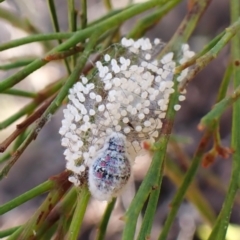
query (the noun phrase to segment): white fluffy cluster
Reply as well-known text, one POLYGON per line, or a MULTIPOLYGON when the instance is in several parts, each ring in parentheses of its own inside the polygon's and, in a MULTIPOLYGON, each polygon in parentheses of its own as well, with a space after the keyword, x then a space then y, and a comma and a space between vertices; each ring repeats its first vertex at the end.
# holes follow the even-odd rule
MULTIPOLYGON (((67 161, 66 168, 74 174, 69 177, 69 181, 73 182, 77 187, 80 183, 80 177, 98 156, 99 151, 104 147, 105 142, 113 132, 120 133, 126 137, 126 148, 129 155, 133 158, 138 154, 141 149, 141 142, 144 140, 153 140, 157 138, 162 125, 162 120, 165 116, 170 96, 174 91, 173 73, 176 64, 173 60, 173 52, 167 54, 160 60, 156 60, 155 57, 163 45, 159 39, 155 39, 152 44, 149 39, 143 38, 136 41, 123 38, 119 47, 119 56, 111 56, 108 54, 103 55, 103 60, 96 63, 97 73, 94 77, 90 78, 81 76, 79 81, 70 89, 68 97, 70 101, 64 111, 64 119, 59 132, 62 136, 62 144, 66 149, 64 154, 67 161)), ((185 43, 182 47, 182 57, 180 64, 190 58, 193 54, 185 43)), ((180 81, 187 75, 187 68, 180 75, 177 80, 180 81)), ((186 97, 181 94, 178 100, 183 101, 186 97)), ((176 111, 180 109, 180 104, 173 107, 176 111)))

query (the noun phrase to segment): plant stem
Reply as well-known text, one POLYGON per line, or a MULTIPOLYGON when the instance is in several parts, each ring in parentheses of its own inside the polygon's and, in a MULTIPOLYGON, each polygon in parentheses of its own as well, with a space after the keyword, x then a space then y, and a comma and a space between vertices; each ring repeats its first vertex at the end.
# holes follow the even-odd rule
MULTIPOLYGON (((53 84, 52 83, 48 89, 48 86, 40 92, 38 93, 37 98, 36 98, 31 102, 16 113, 11 116, 2 122, 0 122, 0 130, 3 129, 4 129, 10 125, 24 115, 32 113, 37 106, 38 106, 43 102, 49 97, 55 93, 60 89, 62 85, 62 81, 58 81, 53 84)), ((10 90, 10 92, 11 92, 10 88, 8 91, 10 90)))
POLYGON ((88 23, 87 16, 87 0, 81 0, 81 10, 82 8, 81 13, 81 29, 85 29, 86 28, 88 23))
MULTIPOLYGON (((59 26, 58 19, 56 11, 56 9, 55 5, 54 0, 48 0, 48 4, 50 12, 52 23, 52 24, 54 28, 55 32, 59 32, 60 30, 59 26)), ((67 60, 67 59, 64 59, 64 62, 68 73, 69 75, 71 71, 70 68, 69 64, 67 60)), ((62 43, 62 39, 58 39, 58 43, 60 44, 62 43)))
POLYGON ((111 0, 103 0, 105 6, 108 11, 112 10, 112 5, 111 0))
POLYGON ((158 23, 161 19, 164 16, 172 9, 183 0, 172 0, 167 2, 166 3, 161 5, 151 14, 139 20, 138 21, 135 27, 128 33, 127 37, 130 38, 138 39, 139 38, 148 30, 158 23))
POLYGON ((43 223, 54 207, 60 200, 72 184, 67 180, 67 178, 69 174, 67 172, 63 172, 63 173, 51 179, 55 184, 55 188, 50 191, 47 197, 39 208, 23 227, 20 236, 14 236, 14 234, 9 237, 9 240, 17 239, 19 240, 32 239, 36 239, 35 237, 40 227, 43 223))
MULTIPOLYGON (((68 28, 70 32, 75 32, 77 29, 76 13, 75 10, 75 0, 67 0, 68 8, 67 6, 68 12, 68 28)), ((75 65, 76 61, 76 57, 74 56, 73 56, 69 59, 71 59, 70 64, 71 62, 72 69, 75 65)))
POLYGON ((97 36, 99 36, 99 32, 95 32, 92 37, 89 41, 81 57, 79 58, 74 70, 66 81, 64 85, 61 89, 57 96, 38 121, 35 125, 33 129, 29 134, 25 140, 20 146, 16 152, 13 155, 10 161, 3 169, 0 175, 0 179, 7 175, 11 168, 19 158, 24 151, 31 142, 35 139, 42 128, 50 119, 52 115, 58 108, 62 103, 62 102, 68 93, 69 90, 72 86, 78 79, 85 65, 87 60, 91 53, 95 45, 97 40, 97 36))
MULTIPOLYGON (((127 9, 128 7, 121 9, 115 9, 111 11, 110 11, 106 14, 98 19, 95 20, 89 23, 88 23, 87 27, 90 27, 95 25, 115 15, 127 9)), ((118 27, 117 25, 116 27, 118 27)))
MULTIPOLYGON (((182 43, 187 41, 190 36, 195 28, 202 15, 205 11, 210 2, 209 0, 198 2, 200 1, 194 1, 194 4, 185 17, 174 35, 170 41, 165 47, 158 57, 160 57, 167 53, 170 49, 177 55, 177 59, 181 56, 180 51, 182 43)), ((167 219, 164 225, 161 233, 159 236, 159 240, 165 240, 171 228, 171 226, 183 199, 185 194, 193 179, 195 175, 201 160, 205 147, 205 142, 208 142, 209 133, 206 133, 203 138, 201 142, 194 158, 191 166, 186 174, 182 183, 173 199, 171 206, 171 209, 167 217, 167 219)), ((179 92, 175 91, 171 96, 168 108, 167 115, 170 121, 174 122, 176 112, 173 111, 174 105, 178 103, 179 92)), ((179 84, 175 82, 175 88, 176 90, 179 84)))
POLYGON ((0 231, 0 238, 3 238, 8 236, 12 234, 20 228, 20 226, 16 226, 18 227, 14 227, 0 231))
POLYGON ((223 37, 226 32, 226 30, 225 30, 219 34, 215 37, 205 46, 203 48, 200 52, 197 53, 191 58, 186 62, 181 65, 176 67, 175 69, 175 73, 179 73, 183 71, 186 68, 196 63, 197 60, 202 56, 212 49, 217 43, 223 37))
MULTIPOLYGON (((215 214, 212 209, 212 208, 209 203, 199 189, 197 183, 197 181, 193 181, 193 182, 189 187, 186 193, 186 197, 189 201, 190 202, 195 205, 195 206, 198 210, 203 218, 208 224, 213 225, 216 218, 215 214)), ((184 175, 183 173, 177 165, 173 163, 172 159, 167 158, 165 162, 165 173, 172 181, 175 185, 179 188, 184 179, 184 175)))
MULTIPOLYGON (((113 27, 118 25, 126 20, 159 4, 168 1, 166 0, 154 0, 139 4, 138 4, 110 18, 91 27, 85 29, 81 31, 78 31, 73 34, 71 38, 70 38, 60 45, 52 49, 48 54, 50 54, 65 50, 75 46, 80 42, 90 37, 93 33, 98 32, 102 34, 109 29, 113 27)), ((42 59, 38 59, 33 62, 15 74, 7 78, 0 83, 0 92, 2 92, 16 84, 26 77, 31 73, 37 69, 45 65, 48 62, 42 59)), ((0 51, 2 50, 0 45, 0 51)))
POLYGON ((231 105, 236 103, 240 96, 240 86, 238 86, 233 93, 233 94, 227 97, 226 97, 216 104, 214 105, 213 109, 202 118, 199 125, 199 129, 209 128, 209 129, 213 127, 220 118, 224 111, 231 105))
POLYGON ((0 207, 0 215, 2 215, 7 212, 8 212, 13 209, 30 200, 35 197, 40 195, 50 190, 55 186, 55 182, 51 180, 49 180, 45 182, 30 190, 21 195, 14 199, 8 202, 1 206, 0 207))
POLYGON ((68 8, 67 6, 68 12, 68 20, 69 28, 69 32, 75 32, 77 28, 76 24, 76 20, 75 7, 74 0, 68 0, 68 8))
MULTIPOLYGON (((210 236, 209 236, 208 240, 215 240, 213 239, 223 240, 225 239, 233 204, 234 204, 234 200, 237 192, 240 186, 240 179, 239 175, 240 169, 240 138, 238 130, 239 129, 240 113, 240 102, 236 101, 233 105, 232 132, 231 146, 234 150, 233 157, 233 161, 232 172, 230 180, 229 188, 220 213, 213 229, 210 236)), ((240 86, 240 71, 239 67, 240 51, 239 45, 240 37, 239 31, 232 39, 231 48, 231 58, 233 66, 233 70, 234 88, 237 90, 240 86)), ((231 22, 235 22, 236 20, 240 19, 240 2, 237 0, 231 0, 231 22)))
POLYGON ((69 229, 67 239, 72 240, 77 240, 78 238, 79 233, 84 216, 87 206, 90 196, 87 185, 83 185, 85 186, 82 186, 80 190, 79 189, 77 204, 69 229))
POLYGON ((10 70, 16 68, 22 67, 27 65, 34 61, 36 59, 34 58, 30 59, 26 59, 16 60, 15 62, 7 63, 9 64, 0 65, 0 70, 10 70))
POLYGON ((181 82, 179 86, 179 90, 182 91, 186 86, 196 75, 198 73, 205 67, 209 64, 209 62, 216 58, 219 53, 223 48, 234 36, 240 29, 240 18, 238 18, 232 25, 227 28, 226 29, 225 33, 222 37, 216 44, 212 49, 211 49, 204 55, 198 59, 195 65, 190 71, 185 79, 181 82))
POLYGON ((59 32, 61 33, 56 33, 40 34, 36 34, 22 38, 14 40, 4 43, 0 44, 0 51, 2 51, 16 47, 30 43, 35 42, 52 40, 65 39, 67 39, 73 36, 75 34, 73 33, 69 33, 59 32))
MULTIPOLYGON (((56 94, 55 94, 46 101, 45 102, 45 103, 32 114, 22 122, 16 126, 16 127, 15 131, 11 134, 1 143, 0 144, 0 152, 4 152, 13 141, 20 135, 24 132, 27 127, 28 127, 35 121, 40 117, 50 104, 53 100, 55 98, 56 94)), ((1 177, 1 172, 0 175, 1 177)), ((10 164, 11 166, 11 163, 10 164)))
POLYGON ((35 98, 37 97, 37 93, 29 92, 17 89, 9 89, 4 92, 2 93, 5 94, 16 96, 19 96, 29 98, 35 98))
POLYGON ((178 190, 171 203, 171 209, 169 213, 160 235, 158 239, 160 240, 164 240, 166 239, 169 232, 172 224, 176 216, 178 210, 180 206, 185 194, 193 179, 200 164, 207 145, 211 136, 211 132, 206 132, 202 138, 202 139, 198 146, 197 150, 193 159, 191 165, 186 174, 181 185, 178 190))
MULTIPOLYGON (((72 187, 69 191, 60 202, 51 212, 50 214, 44 222, 40 227, 36 235, 36 238, 39 239, 44 236, 46 232, 48 232, 58 221, 59 228, 64 228, 64 223, 68 223, 71 220, 73 209, 75 209, 75 205, 77 196, 77 193, 76 188, 72 187)), ((61 233, 61 237, 65 236, 65 234, 68 229, 63 229, 61 233)))
POLYGON ((222 81, 218 92, 218 96, 217 97, 216 102, 219 102, 225 98, 228 88, 228 86, 230 82, 232 75, 233 71, 233 67, 231 63, 229 63, 226 70, 222 81))
POLYGON ((164 131, 158 142, 156 142, 154 146, 155 150, 152 161, 151 165, 145 177, 129 207, 124 217, 125 225, 122 240, 134 239, 134 236, 138 217, 149 195, 152 191, 156 191, 156 188, 160 188, 161 184, 161 180, 162 176, 162 170, 161 172, 163 162, 165 157, 167 144, 169 139, 171 128, 170 124, 166 120, 166 122, 163 126, 164 131))
POLYGON ((160 58, 167 53, 171 51, 176 52, 181 48, 182 43, 186 43, 194 30, 196 26, 202 15, 198 13, 204 13, 206 9, 209 5, 212 0, 203 0, 201 1, 193 1, 191 8, 189 9, 187 14, 176 31, 171 39, 160 54, 159 57, 160 58))
POLYGON ((98 228, 97 233, 96 240, 104 240, 105 238, 105 236, 107 228, 108 223, 112 212, 116 202, 116 198, 113 198, 111 202, 109 203, 108 204, 105 211, 101 221, 98 228))
POLYGON ((0 164, 9 159, 12 155, 15 150, 16 152, 16 150, 21 144, 25 139, 27 136, 29 132, 30 131, 26 130, 20 134, 16 139, 12 148, 9 152, 5 152, 5 153, 1 155, 0 162, 0 164))
MULTIPOLYGON (((139 234, 137 239, 140 240, 144 240, 150 238, 151 228, 152 230, 152 224, 154 219, 154 215, 156 211, 157 206, 161 187, 159 186, 155 188, 154 188, 152 192, 150 194, 146 210, 144 216, 139 234)), ((162 178, 162 175, 163 165, 162 163, 162 169, 160 172, 158 181, 161 185, 162 178)))

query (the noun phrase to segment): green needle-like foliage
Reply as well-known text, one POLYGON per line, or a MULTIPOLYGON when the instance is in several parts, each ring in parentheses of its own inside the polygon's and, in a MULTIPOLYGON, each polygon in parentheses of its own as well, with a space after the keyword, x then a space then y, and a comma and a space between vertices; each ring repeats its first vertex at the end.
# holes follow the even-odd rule
MULTIPOLYGON (((79 81, 81 74, 95 76, 94 63, 102 57, 103 53, 122 55, 120 50, 118 54, 111 50, 125 36, 129 38, 137 39, 145 36, 147 32, 157 26, 162 19, 181 4, 187 4, 186 13, 172 37, 157 56, 160 60, 166 53, 173 52, 177 64, 174 74, 174 91, 170 97, 159 139, 149 147, 151 158, 150 168, 145 170, 145 176, 129 205, 121 216, 121 223, 115 222, 119 226, 121 239, 126 240, 136 239, 141 240, 152 239, 167 240, 172 232, 172 228, 184 200, 190 202, 197 210, 202 218, 202 222, 211 226, 212 230, 207 240, 226 240, 227 227, 231 224, 230 218, 233 206, 239 204, 240 172, 240 100, 240 0, 230 0, 229 4, 231 20, 226 28, 217 34, 190 59, 183 63, 178 63, 181 58, 182 45, 190 40, 212 1, 208 0, 199 1, 195 0, 186 1, 180 0, 152 0, 136 4, 129 3, 120 9, 115 9, 113 3, 109 0, 102 1, 107 13, 93 21, 89 21, 89 1, 81 0, 78 4, 73 0, 67 0, 66 18, 68 22, 68 32, 63 32, 60 25, 57 1, 51 0, 47 1, 53 32, 43 33, 28 19, 23 16, 17 15, 5 8, 0 0, 0 18, 9 24, 26 32, 28 36, 6 42, 0 43, 0 52, 36 42, 42 45, 45 52, 42 56, 23 56, 9 59, 0 63, 0 70, 6 77, 0 81, 0 97, 8 96, 25 98, 29 100, 26 105, 7 118, 0 121, 0 131, 4 130, 13 125, 12 132, 6 137, 1 137, 0 150, 0 182, 6 177, 26 150, 31 148, 32 141, 37 139, 39 133, 46 124, 67 100, 67 95, 74 84, 79 81), (183 90, 188 88, 188 84, 193 84, 195 76, 209 65, 222 51, 229 43, 231 49, 224 76, 222 76, 220 85, 215 103, 204 116, 198 119, 198 128, 203 132, 192 157, 184 150, 184 136, 177 138, 171 138, 175 125, 178 112, 173 109, 178 104, 183 90), (66 69, 66 74, 40 91, 31 91, 27 89, 20 89, 18 84, 27 79, 30 74, 42 68, 52 61, 57 61, 60 66, 66 69), (161 196, 164 175, 174 184, 176 192, 170 200, 165 221, 158 226, 158 234, 153 236, 153 226, 156 230, 155 222, 161 196), (228 186, 222 183, 219 176, 201 168, 201 163, 205 166, 210 165, 217 156, 227 157, 232 154, 232 173, 230 177, 228 186), (214 212, 214 205, 199 187, 199 182, 203 179, 215 189, 224 193, 224 200, 220 213, 214 212), (232 109, 231 147, 227 148, 221 145, 220 123, 222 116, 228 109, 232 109), (140 14, 144 13, 123 37, 121 28, 126 22, 140 14), (191 69, 182 82, 178 83, 178 76, 187 68, 191 69), (167 152, 170 147, 174 149, 173 153, 167 152), (179 158, 179 162, 173 161, 174 157, 179 158), (208 149, 212 143, 212 149, 208 149)), ((80 187, 72 186, 68 178, 72 174, 66 170, 55 176, 49 176, 49 179, 9 201, 0 205, 0 215, 4 215, 34 198, 47 193, 46 197, 34 213, 25 223, 0 230, 0 238, 6 237, 10 240, 45 239, 60 239, 77 240, 86 228, 85 217, 91 203, 91 199, 86 176, 80 179, 80 187)), ((107 239, 111 219, 117 209, 123 206, 121 198, 114 198, 107 204, 104 214, 95 227, 97 240, 107 239)), ((161 38, 159 30, 156 37, 161 38)), ((35 161, 39 161, 37 155, 35 161)))

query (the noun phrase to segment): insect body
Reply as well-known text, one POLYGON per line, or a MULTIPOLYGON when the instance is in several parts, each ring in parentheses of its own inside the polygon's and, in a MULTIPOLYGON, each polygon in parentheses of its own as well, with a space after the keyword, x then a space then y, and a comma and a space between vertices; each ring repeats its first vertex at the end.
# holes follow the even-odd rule
POLYGON ((126 142, 124 134, 114 132, 110 135, 105 144, 103 148, 100 150, 98 155, 90 167, 89 172, 89 188, 92 195, 97 199, 102 201, 105 200, 111 200, 112 197, 116 197, 118 194, 127 183, 130 177, 131 173, 131 165, 130 161, 126 152, 126 142))

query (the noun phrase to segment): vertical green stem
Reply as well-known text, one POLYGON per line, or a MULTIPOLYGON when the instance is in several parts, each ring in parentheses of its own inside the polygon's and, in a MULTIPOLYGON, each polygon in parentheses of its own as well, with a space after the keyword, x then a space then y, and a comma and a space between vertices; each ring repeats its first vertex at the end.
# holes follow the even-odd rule
MULTIPOLYGON (((76 15, 75 8, 75 0, 68 0, 68 17, 69 31, 71 32, 75 32, 77 29, 76 15)), ((71 58, 71 65, 73 69, 76 63, 76 58, 77 57, 73 56, 71 58)))
POLYGON ((77 240, 78 238, 79 233, 84 216, 87 206, 90 196, 87 185, 83 185, 79 191, 77 203, 76 207, 72 220, 68 233, 67 239, 70 240, 77 240))
POLYGON ((233 68, 232 64, 230 63, 227 68, 224 75, 223 79, 221 83, 216 102, 218 102, 222 100, 224 98, 225 98, 227 92, 228 86, 232 76, 233 68))
POLYGON ((133 239, 134 239, 135 231, 138 217, 149 195, 152 191, 157 191, 153 189, 160 188, 161 184, 161 183, 157 181, 162 178, 161 170, 164 159, 169 136, 164 134, 157 143, 155 143, 157 149, 154 154, 151 165, 146 175, 131 204, 127 212, 126 213, 124 218, 125 222, 125 226, 122 239, 124 240, 133 239))
POLYGON ((163 240, 167 239, 167 237, 173 222, 176 216, 178 210, 186 193, 189 186, 192 181, 201 162, 201 160, 205 151, 205 148, 208 142, 207 140, 209 137, 210 133, 207 132, 204 136, 202 141, 200 143, 197 151, 194 158, 193 159, 191 165, 186 174, 181 185, 178 190, 171 203, 171 209, 169 213, 160 235, 158 239, 163 240))
MULTIPOLYGON (((55 6, 54 0, 48 0, 48 4, 51 15, 52 24, 54 28, 55 32, 59 32, 60 30, 58 19, 56 11, 56 7, 55 6)), ((68 73, 69 75, 71 71, 70 68, 69 64, 67 60, 67 59, 64 59, 64 62, 68 73)), ((62 41, 60 38, 58 41, 59 45, 60 43, 61 45, 62 41)))
POLYGON ((144 35, 144 34, 147 30, 151 28, 155 25, 172 9, 183 0, 172 0, 174 1, 169 1, 164 4, 161 4, 154 12, 139 20, 138 21, 135 27, 128 33, 127 37, 136 39, 139 38, 144 35))
POLYGON ((102 218, 102 220, 99 226, 97 235, 96 240, 104 240, 105 238, 105 236, 107 228, 108 223, 113 209, 115 205, 116 199, 117 198, 113 198, 111 202, 109 203, 108 204, 106 209, 102 218))
POLYGON ((81 29, 82 29, 86 28, 88 23, 87 18, 87 0, 81 0, 81 29))
POLYGON ((40 238, 45 236, 46 232, 48 232, 56 223, 58 220, 58 226, 63 229, 61 236, 63 237, 67 231, 69 229, 65 229, 65 224, 63 223, 69 222, 72 216, 73 209, 75 209, 75 204, 77 196, 77 194, 76 190, 73 186, 59 203, 53 210, 48 217, 40 227, 37 233, 36 238, 36 239, 40 239, 40 238))
MULTIPOLYGON (((231 145, 234 150, 233 159, 232 173, 228 190, 227 195, 216 223, 208 239, 209 240, 213 240, 217 239, 220 240, 224 240, 225 238, 228 227, 230 217, 232 208, 236 194, 239 188, 240 178, 239 171, 240 173, 240 137, 239 133, 240 111, 240 102, 236 101, 233 105, 232 133, 232 139, 231 145)), ((236 89, 240 84, 240 69, 239 65, 240 53, 240 49, 239 45, 240 39, 240 31, 232 38, 231 49, 231 58, 233 66, 233 70, 234 88, 236 89)), ((231 22, 234 23, 239 18, 240 14, 240 2, 237 0, 231 0, 231 22)))
POLYGON ((158 177, 159 179, 158 178, 159 185, 155 187, 151 193, 150 194, 146 210, 144 216, 139 234, 137 239, 140 240, 144 240, 150 238, 151 228, 152 230, 152 225, 158 202, 161 187, 162 177, 163 163, 162 165, 162 170, 158 172, 160 172, 160 173, 158 177))
MULTIPOLYGON (((185 17, 181 23, 178 29, 170 41, 163 50, 160 54, 160 56, 166 53, 170 50, 175 52, 178 57, 180 52, 182 42, 186 42, 190 36, 195 28, 202 15, 205 11, 207 7, 210 3, 210 0, 203 1, 194 1, 194 4, 191 9, 185 17)), ((182 201, 185 195, 187 190, 191 183, 195 175, 200 164, 201 158, 203 155, 205 149, 204 140, 208 138, 209 133, 206 133, 203 139, 203 142, 201 142, 193 160, 191 166, 185 176, 183 182, 177 192, 171 204, 171 209, 164 224, 162 231, 158 239, 163 240, 167 239, 167 237, 182 201)), ((168 109, 173 109, 175 104, 178 102, 178 93, 172 96, 169 103, 168 109)), ((173 111, 169 111, 169 118, 173 121, 176 113, 173 111)))
POLYGON ((75 15, 76 17, 75 9, 75 5, 74 0, 68 0, 68 17, 69 31, 71 32, 75 32, 76 30, 76 20, 75 15))

